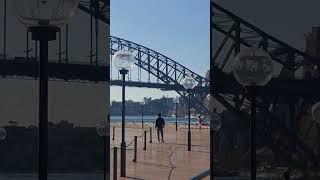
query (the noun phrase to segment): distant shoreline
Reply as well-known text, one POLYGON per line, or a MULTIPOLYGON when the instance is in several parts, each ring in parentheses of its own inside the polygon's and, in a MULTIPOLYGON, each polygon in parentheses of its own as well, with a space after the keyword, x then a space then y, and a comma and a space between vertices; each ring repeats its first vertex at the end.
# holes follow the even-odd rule
MULTIPOLYGON (((96 127, 96 126, 98 122, 97 120, 89 120, 81 121, 71 120, 67 121, 67 122, 74 125, 74 127, 96 127)), ((25 121, 21 122, 15 122, 18 124, 10 124, 9 121, 5 122, 6 121, 0 121, 0 126, 9 126, 28 127, 33 126, 37 127, 38 125, 38 120, 34 120, 36 121, 31 121, 30 123, 25 121)), ((142 116, 126 116, 125 118, 126 124, 138 123, 142 121, 142 116)), ((155 122, 157 118, 157 116, 144 116, 143 119, 144 122, 149 123, 155 122)), ((111 116, 110 124, 111 123, 118 123, 122 121, 122 116, 111 116)), ((167 125, 168 124, 174 124, 175 122, 175 117, 170 116, 168 117, 163 117, 167 125)), ((187 117, 178 117, 177 120, 178 124, 183 125, 189 122, 187 117)), ((194 117, 191 117, 191 124, 194 124, 198 123, 198 119, 194 117)), ((62 121, 63 120, 58 121, 59 120, 52 122, 56 124, 62 121)), ((208 118, 203 118, 201 119, 208 122, 208 118)))

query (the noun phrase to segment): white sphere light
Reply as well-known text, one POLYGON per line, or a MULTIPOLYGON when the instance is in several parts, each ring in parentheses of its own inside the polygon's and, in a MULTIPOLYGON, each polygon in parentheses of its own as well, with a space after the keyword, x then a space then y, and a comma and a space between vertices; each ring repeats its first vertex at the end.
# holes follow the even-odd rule
POLYGON ((143 99, 140 103, 141 105, 145 105, 145 101, 143 99))
POLYGON ((312 108, 312 116, 314 121, 318 123, 320 123, 320 102, 319 102, 315 104, 314 104, 312 108))
POLYGON ((18 19, 27 27, 43 25, 47 26, 49 25, 54 26, 58 26, 63 25, 69 22, 74 15, 78 7, 79 0, 13 0, 13 7, 18 19))
POLYGON ((213 111, 213 107, 214 99, 212 95, 210 94, 209 93, 206 97, 205 102, 205 106, 209 111, 211 114, 213 111))
POLYGON ((131 52, 126 50, 118 50, 113 56, 113 63, 115 67, 119 70, 126 69, 124 70, 129 70, 133 67, 135 59, 134 58, 131 52))
POLYGON ((108 131, 107 126, 108 128, 107 123, 106 121, 102 121, 100 122, 99 122, 96 128, 97 132, 98 135, 101 136, 107 136, 107 129, 108 131))
POLYGON ((185 89, 190 90, 192 89, 197 85, 197 81, 191 76, 188 75, 183 79, 182 84, 185 89))
POLYGON ((179 103, 179 97, 175 97, 174 99, 173 97, 173 101, 175 104, 179 103))
POLYGON ((268 53, 261 49, 257 48, 251 48, 247 49, 243 49, 236 57, 232 69, 233 67, 233 73, 237 81, 243 86, 263 86, 265 85, 271 80, 274 68, 273 63, 268 53))
POLYGON ((5 129, 1 127, 0 130, 0 141, 2 141, 6 139, 7 133, 6 129, 5 129))

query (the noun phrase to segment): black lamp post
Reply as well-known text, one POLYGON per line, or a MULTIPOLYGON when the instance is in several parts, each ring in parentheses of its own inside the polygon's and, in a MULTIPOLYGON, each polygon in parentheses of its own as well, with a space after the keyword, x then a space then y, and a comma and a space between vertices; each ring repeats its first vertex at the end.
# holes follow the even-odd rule
POLYGON ((175 126, 177 132, 177 127, 178 127, 177 123, 178 113, 178 109, 179 97, 175 97, 174 99, 173 97, 173 101, 175 105, 175 126))
POLYGON ((60 30, 59 26, 67 23, 73 16, 78 6, 79 0, 54 0, 50 1, 44 0, 13 0, 13 4, 18 18, 28 29, 32 34, 32 39, 40 42, 39 82, 39 153, 39 161, 38 165, 39 177, 40 180, 47 180, 48 162, 48 42, 56 39, 56 33, 60 30))
POLYGON ((271 80, 273 71, 273 64, 271 59, 268 53, 261 49, 251 48, 249 49, 245 49, 240 52, 235 59, 235 62, 233 66, 233 73, 238 83, 247 88, 247 91, 251 101, 251 112, 250 135, 250 145, 251 155, 250 162, 251 180, 256 180, 256 87, 260 86, 264 86, 271 80))
POLYGON ((107 140, 111 138, 110 137, 108 134, 109 127, 109 123, 106 121, 102 121, 97 125, 96 130, 97 128, 97 133, 101 138, 102 136, 103 142, 103 174, 104 180, 107 180, 107 175, 109 178, 109 173, 110 169, 109 164, 110 159, 108 158, 107 157, 107 140), (107 164, 108 162, 108 166, 107 164))
POLYGON ((140 102, 141 106, 141 117, 142 129, 144 129, 144 109, 145 101, 143 100, 140 102))
POLYGON ((190 109, 191 104, 190 99, 191 101, 191 91, 197 84, 197 83, 193 77, 191 76, 186 76, 183 81, 182 83, 184 87, 188 93, 188 151, 191 151, 191 111, 190 113, 191 107, 190 109))
POLYGON ((3 40, 3 60, 6 60, 6 31, 7 27, 6 29, 7 23, 7 0, 4 0, 3 10, 4 14, 3 19, 4 17, 3 22, 3 35, 4 33, 3 40))
POLYGON ((122 76, 122 139, 121 144, 120 163, 121 161, 120 176, 125 178, 126 174, 126 151, 125 132, 125 76, 133 66, 134 62, 134 59, 132 55, 129 51, 125 50, 121 50, 117 52, 116 52, 113 58, 114 65, 119 71, 122 76))
POLYGON ((124 69, 122 69, 121 68, 120 73, 122 76, 122 134, 121 149, 121 158, 120 156, 121 166, 120 173, 121 177, 125 177, 126 175, 126 150, 125 133, 125 75, 128 74, 128 70, 124 69))
POLYGON ((210 94, 208 94, 206 98, 206 107, 208 110, 210 114, 210 122, 209 120, 210 126, 210 164, 210 179, 213 180, 214 164, 214 152, 217 152, 215 151, 214 150, 214 146, 215 142, 214 141, 214 137, 215 133, 221 129, 221 118, 217 113, 215 108, 214 107, 214 102, 213 104, 214 99, 212 95, 210 94))
POLYGON ((39 77, 40 75, 39 82, 39 138, 39 180, 46 180, 48 171, 48 42, 56 39, 56 33, 60 30, 54 26, 36 26, 34 27, 30 27, 29 30, 32 34, 32 39, 40 42, 40 48, 39 77))

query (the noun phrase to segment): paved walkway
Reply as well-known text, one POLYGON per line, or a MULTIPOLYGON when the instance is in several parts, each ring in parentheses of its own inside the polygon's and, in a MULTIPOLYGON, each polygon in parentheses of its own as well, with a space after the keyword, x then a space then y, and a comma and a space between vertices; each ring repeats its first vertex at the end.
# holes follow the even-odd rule
MULTIPOLYGON (((129 128, 131 127, 126 128, 126 139, 127 145, 132 141, 134 136, 141 136, 138 140, 138 144, 137 163, 133 162, 133 150, 134 144, 132 144, 128 147, 127 154, 127 178, 120 178, 120 150, 118 150, 118 179, 146 179, 159 180, 170 179, 174 180, 187 179, 209 168, 209 158, 210 154, 209 139, 209 130, 203 128, 202 130, 196 129, 192 129, 192 151, 187 151, 187 129, 180 127, 177 132, 173 126, 166 127, 164 131, 164 143, 159 143, 157 139, 156 129, 152 128, 152 143, 149 143, 150 137, 149 130, 151 129, 148 127, 144 129, 148 131, 147 136, 147 149, 143 151, 143 130, 136 127, 129 128)), ((121 131, 120 126, 116 126, 115 139, 111 145, 119 147, 121 139, 121 131)), ((111 153, 111 166, 113 169, 113 153, 111 153)), ((209 177, 205 178, 209 180, 209 177)))
MULTIPOLYGON (((118 179, 122 180, 127 179, 161 180, 188 180, 192 176, 198 174, 209 167, 209 129, 192 129, 192 152, 187 152, 187 130, 185 126, 181 126, 177 133, 173 126, 166 127, 164 131, 164 143, 159 143, 157 139, 156 129, 152 128, 152 143, 150 143, 150 127, 153 125, 149 123, 143 131, 140 124, 135 125, 129 124, 126 129, 126 142, 128 146, 127 151, 127 178, 120 178, 120 149, 118 149, 118 179), (131 143, 135 136, 140 136, 138 139, 137 163, 133 162, 133 153, 134 143, 131 143), (143 150, 143 145, 144 139, 142 135, 144 130, 148 131, 147 136, 147 146, 146 150, 143 150)), ((92 174, 49 174, 49 180, 71 180, 75 179, 80 180, 87 180, 102 179, 102 174, 97 172, 92 174)), ((0 180, 34 180, 38 179, 37 174, 0 174, 0 180)), ((115 140, 111 140, 111 147, 120 147, 121 137, 121 129, 119 123, 115 129, 115 140)), ((111 150, 111 179, 113 179, 113 150, 111 150)), ((111 125, 111 139, 113 133, 111 125)))

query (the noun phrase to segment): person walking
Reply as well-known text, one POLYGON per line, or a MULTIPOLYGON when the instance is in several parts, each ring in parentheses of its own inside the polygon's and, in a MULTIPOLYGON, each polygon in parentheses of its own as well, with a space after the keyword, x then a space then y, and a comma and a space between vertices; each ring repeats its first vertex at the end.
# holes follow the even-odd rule
POLYGON ((201 115, 198 116, 199 126, 199 127, 201 131, 202 123, 201 115))
POLYGON ((290 173, 291 169, 289 168, 287 168, 283 174, 282 176, 284 180, 290 180, 290 173))
POLYGON ((163 137, 163 129, 165 125, 164 119, 161 117, 161 113, 158 113, 158 118, 156 119, 155 128, 157 128, 158 142, 160 142, 160 132, 161 134, 161 138, 162 142, 164 142, 163 137))

